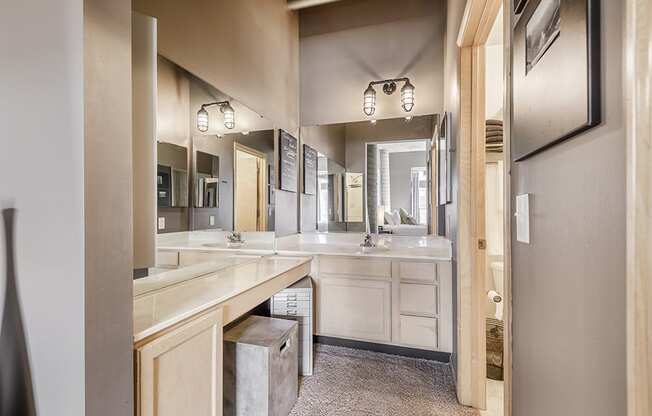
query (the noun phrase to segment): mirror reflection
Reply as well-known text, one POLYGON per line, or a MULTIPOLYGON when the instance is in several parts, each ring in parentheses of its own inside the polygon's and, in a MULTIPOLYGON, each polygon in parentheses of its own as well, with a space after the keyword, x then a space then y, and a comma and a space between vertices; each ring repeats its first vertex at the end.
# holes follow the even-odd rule
POLYGON ((179 208, 188 206, 188 172, 187 168, 188 158, 187 148, 170 143, 158 142, 157 147, 158 158, 157 167, 157 193, 158 207, 163 208, 179 208))
POLYGON ((201 230, 242 231, 274 231, 275 219, 274 179, 276 170, 275 157, 275 132, 273 124, 246 106, 172 62, 159 55, 158 62, 158 90, 157 137, 159 141, 158 152, 158 233, 201 230))

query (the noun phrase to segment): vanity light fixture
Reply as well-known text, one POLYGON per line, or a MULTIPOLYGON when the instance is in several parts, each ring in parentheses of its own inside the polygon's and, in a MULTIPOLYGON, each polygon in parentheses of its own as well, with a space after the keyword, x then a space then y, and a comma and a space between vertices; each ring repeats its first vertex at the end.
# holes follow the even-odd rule
POLYGON ((367 88, 364 92, 364 101, 363 107, 364 113, 368 116, 374 116, 376 104, 376 92, 373 86, 383 84, 383 92, 387 95, 391 95, 396 91, 397 87, 396 83, 401 82, 405 83, 401 89, 401 106, 405 112, 409 112, 413 109, 415 101, 414 99, 415 93, 414 95, 415 87, 410 82, 408 77, 375 81, 370 82, 367 88))
POLYGON ((206 108, 210 106, 218 106, 223 114, 224 118, 224 126, 228 129, 233 129, 235 126, 235 112, 233 108, 228 101, 222 101, 218 102, 203 104, 200 109, 197 113, 197 129, 201 132, 207 132, 209 127, 209 115, 206 108))

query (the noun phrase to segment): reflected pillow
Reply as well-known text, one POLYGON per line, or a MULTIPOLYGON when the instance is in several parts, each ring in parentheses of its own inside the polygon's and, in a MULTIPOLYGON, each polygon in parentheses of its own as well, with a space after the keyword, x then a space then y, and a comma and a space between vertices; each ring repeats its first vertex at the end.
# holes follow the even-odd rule
POLYGON ((407 220, 408 220, 409 215, 407 211, 403 208, 400 208, 399 212, 400 216, 400 223, 403 224, 408 224, 407 220))
POLYGON ((401 217, 399 212, 397 211, 399 210, 395 210, 391 212, 392 217, 392 221, 393 219, 392 225, 397 226, 401 224, 401 217))
POLYGON ((417 220, 413 217, 411 216, 407 216, 406 221, 405 223, 411 225, 418 225, 418 224, 417 220))
POLYGON ((385 224, 392 225, 396 225, 398 224, 394 224, 394 218, 392 213, 385 210, 384 215, 385 224))

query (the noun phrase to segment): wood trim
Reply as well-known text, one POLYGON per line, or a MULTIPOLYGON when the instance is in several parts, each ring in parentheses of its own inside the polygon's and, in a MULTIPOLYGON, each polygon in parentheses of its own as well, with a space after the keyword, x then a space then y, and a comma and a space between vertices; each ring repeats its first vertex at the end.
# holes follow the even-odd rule
POLYGON ((460 48, 465 47, 484 45, 487 40, 494 22, 499 12, 502 0, 468 0, 466 6, 460 29, 458 36, 457 43, 460 48))
POLYGON ((512 54, 511 50, 512 42, 512 0, 503 0, 503 9, 504 71, 503 124, 503 135, 504 175, 503 187, 504 197, 504 225, 504 291, 503 298, 504 326, 503 373, 504 380, 503 389, 504 416, 512 416, 512 294, 511 239, 511 224, 512 218, 510 161, 512 160, 511 154, 511 68, 512 54))
POLYGON ((468 0, 458 38, 460 49, 460 131, 457 152, 459 171, 458 199, 459 203, 458 234, 458 351, 457 392, 460 403, 482 409, 486 408, 486 349, 485 316, 486 291, 485 284, 486 257, 485 250, 479 248, 480 240, 485 240, 484 177, 485 167, 485 62, 484 46, 503 0, 468 0))
POLYGON ((646 416, 652 414, 652 280, 652 255, 652 177, 652 99, 650 95, 650 87, 652 83, 652 72, 650 66, 652 38, 652 8, 646 0, 626 0, 626 65, 627 71, 626 86, 627 136, 627 372, 628 416, 646 416))

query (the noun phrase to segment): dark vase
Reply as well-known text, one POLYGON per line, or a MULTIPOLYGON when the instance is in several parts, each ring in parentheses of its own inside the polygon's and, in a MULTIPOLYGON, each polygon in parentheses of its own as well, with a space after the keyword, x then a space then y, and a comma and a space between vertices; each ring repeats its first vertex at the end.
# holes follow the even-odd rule
POLYGON ((4 209, 2 212, 4 223, 6 254, 6 280, 5 295, 0 336, 0 416, 18 415, 25 416, 35 416, 36 412, 26 339, 18 297, 14 261, 14 225, 15 209, 4 209))

